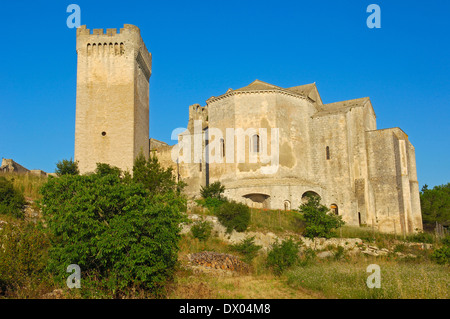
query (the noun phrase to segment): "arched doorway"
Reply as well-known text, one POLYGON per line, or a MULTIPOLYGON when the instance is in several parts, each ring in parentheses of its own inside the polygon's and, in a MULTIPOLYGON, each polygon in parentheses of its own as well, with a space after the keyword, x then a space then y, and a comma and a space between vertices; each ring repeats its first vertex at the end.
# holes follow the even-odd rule
POLYGON ((269 207, 269 203, 270 195, 258 193, 250 193, 252 194, 247 194, 242 197, 247 198, 247 202, 251 208, 267 208, 269 207))
POLYGON ((314 197, 318 197, 319 199, 321 198, 320 195, 313 191, 307 191, 303 193, 301 200, 302 204, 307 203, 309 199, 309 198, 314 197))
POLYGON ((284 203, 284 210, 287 211, 291 209, 291 204, 289 200, 285 200, 284 203))

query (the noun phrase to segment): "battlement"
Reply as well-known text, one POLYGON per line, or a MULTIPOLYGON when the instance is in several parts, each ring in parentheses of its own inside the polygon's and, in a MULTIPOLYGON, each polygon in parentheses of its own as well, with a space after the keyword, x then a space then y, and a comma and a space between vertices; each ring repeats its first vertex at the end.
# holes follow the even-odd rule
POLYGON ((140 35, 140 29, 136 26, 129 24, 124 24, 124 27, 119 29, 115 28, 107 28, 105 33, 105 29, 93 29, 91 30, 86 28, 86 25, 83 25, 77 28, 77 35, 89 35, 114 36, 118 34, 131 33, 136 33, 140 35))
POLYGON ((124 24, 124 27, 119 30, 115 28, 101 29, 87 29, 85 25, 80 26, 77 30, 77 53, 85 56, 100 57, 115 55, 113 56, 126 56, 127 53, 134 52, 135 57, 139 65, 143 71, 147 79, 149 79, 151 75, 151 56, 140 34, 140 29, 134 25, 128 24, 124 24))

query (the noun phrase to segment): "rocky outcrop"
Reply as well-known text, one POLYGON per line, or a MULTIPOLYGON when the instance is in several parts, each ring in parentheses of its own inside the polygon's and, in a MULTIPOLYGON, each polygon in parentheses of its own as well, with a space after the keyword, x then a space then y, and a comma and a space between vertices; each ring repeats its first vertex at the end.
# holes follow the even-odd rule
POLYGON ((204 251, 188 255, 188 259, 191 266, 198 266, 220 270, 227 271, 232 271, 240 273, 247 273, 249 270, 249 266, 234 255, 214 252, 208 251, 204 251))
MULTIPOLYGON (((307 248, 319 252, 315 255, 319 258, 328 258, 334 256, 338 247, 342 247, 345 255, 356 255, 360 254, 377 257, 391 254, 401 258, 407 257, 414 258, 417 256, 413 254, 400 252, 395 246, 390 250, 386 248, 380 248, 372 244, 364 243, 362 239, 358 238, 316 238, 312 239, 306 238, 297 234, 287 234, 283 237, 291 237, 302 243, 300 250, 301 255, 307 248)), ((193 214, 188 216, 193 222, 202 220, 210 222, 213 227, 213 234, 223 241, 229 244, 236 244, 242 242, 245 238, 254 237, 254 243, 262 247, 261 252, 266 252, 271 249, 271 245, 278 240, 280 241, 284 238, 270 232, 266 233, 247 231, 249 232, 238 232, 234 231, 227 233, 225 227, 221 225, 216 216, 201 216, 193 214)), ((399 242, 398 245, 402 245, 407 248, 423 250, 432 248, 432 244, 399 242)), ((184 224, 182 228, 182 233, 185 234, 190 231, 191 224, 184 224)))

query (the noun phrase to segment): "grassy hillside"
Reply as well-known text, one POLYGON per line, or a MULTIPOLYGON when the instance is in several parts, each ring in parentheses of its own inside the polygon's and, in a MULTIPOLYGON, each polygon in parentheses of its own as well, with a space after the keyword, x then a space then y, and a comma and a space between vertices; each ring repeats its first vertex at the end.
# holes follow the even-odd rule
MULTIPOLYGON (((431 234, 412 235, 405 237, 379 233, 370 228, 345 226, 335 235, 344 238, 361 238, 364 242, 384 248, 415 254, 417 258, 398 258, 393 254, 375 257, 361 254, 349 255, 341 252, 329 258, 318 258, 317 253, 303 252, 298 263, 288 269, 277 277, 267 265, 267 255, 263 253, 259 254, 250 262, 251 269, 248 273, 212 272, 201 272, 189 266, 188 255, 194 253, 209 251, 244 257, 241 253, 235 251, 232 246, 213 235, 204 241, 194 238, 191 232, 183 235, 180 242, 179 263, 174 279, 167 287, 165 298, 181 299, 210 298, 225 299, 256 298, 293 299, 322 298, 449 298, 450 277, 448 264, 438 265, 430 258, 432 251, 402 246, 401 241, 432 243, 437 248, 443 244, 431 234), (366 284, 367 268, 371 264, 378 264, 381 269, 381 289, 369 289, 366 284)), ((27 221, 21 221, 0 215, 2 220, 21 227, 22 231, 18 233, 31 250, 23 251, 17 249, 20 258, 6 254, 0 263, 3 274, 15 272, 10 268, 13 264, 21 275, 17 282, 17 288, 13 291, 2 291, 0 275, 0 298, 111 298, 118 297, 107 292, 99 290, 95 283, 99 279, 82 280, 82 290, 69 290, 64 283, 43 274, 48 242, 37 229, 26 225, 27 221), (27 273, 30 262, 38 264, 43 271, 27 273), (43 244, 36 246, 36 239, 43 244)), ((266 233, 271 232, 281 237, 294 235, 298 238, 304 231, 304 223, 299 212, 293 211, 265 210, 252 209, 249 231, 266 233)), ((27 175, 7 175, 17 189, 21 190, 29 200, 40 199, 38 189, 48 178, 27 175)), ((130 288, 129 293, 120 296, 127 298, 149 298, 148 293, 130 288)), ((202 215, 212 214, 206 210, 196 207, 191 212, 202 215)))

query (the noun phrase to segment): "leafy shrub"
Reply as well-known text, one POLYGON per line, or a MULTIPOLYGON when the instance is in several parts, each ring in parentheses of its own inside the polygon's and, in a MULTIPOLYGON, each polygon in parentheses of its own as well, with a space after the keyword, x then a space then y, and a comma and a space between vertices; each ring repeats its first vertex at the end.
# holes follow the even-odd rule
POLYGON ((208 208, 209 211, 213 213, 217 212, 215 211, 227 200, 223 199, 214 198, 208 197, 210 198, 204 198, 196 200, 196 203, 201 206, 208 208))
POLYGON ((283 240, 280 244, 277 240, 273 245, 271 249, 268 254, 267 259, 267 266, 277 275, 281 275, 285 270, 294 265, 300 260, 298 255, 299 251, 299 244, 291 238, 283 240))
POLYGON ((200 222, 195 222, 193 226, 192 224, 191 231, 193 237, 198 239, 202 241, 205 241, 210 238, 212 229, 213 227, 211 223, 207 221, 202 221, 200 222))
POLYGON ((339 260, 345 257, 345 251, 344 247, 340 246, 339 245, 336 249, 334 256, 335 259, 338 260, 339 260))
POLYGON ((55 174, 56 172, 57 176, 68 175, 79 175, 79 173, 78 162, 71 159, 70 160, 62 159, 64 160, 60 161, 56 164, 57 169, 56 167, 55 174))
POLYGON ((24 214, 23 210, 25 206, 26 202, 23 193, 15 189, 12 182, 8 180, 4 177, 0 175, 0 214, 10 215, 14 217, 24 219, 24 214))
POLYGON ((312 195, 308 197, 308 201, 300 206, 300 210, 303 214, 303 218, 306 224, 304 236, 309 238, 320 237, 330 238, 333 234, 333 230, 338 228, 344 225, 344 221, 343 221, 341 216, 338 216, 330 212, 328 208, 320 203, 320 197, 312 195))
POLYGON ((255 236, 244 239, 241 243, 233 245, 230 246, 231 249, 240 253, 244 256, 243 258, 244 262, 249 263, 256 257, 258 252, 262 247, 263 246, 256 245, 254 242, 255 236))
POLYGON ((443 239, 442 238, 443 247, 439 248, 440 249, 435 249, 431 255, 431 259, 435 261, 436 263, 441 264, 449 264, 450 262, 450 236, 448 236, 443 239))
POLYGON ((62 279, 67 277, 66 268, 69 264, 79 264, 83 277, 92 274, 100 276, 103 282, 116 291, 121 291, 132 286, 157 292, 173 274, 177 258, 179 235, 179 224, 182 220, 180 209, 186 201, 175 192, 166 190, 155 182, 155 189, 164 191, 151 193, 142 183, 134 181, 125 181, 115 174, 92 174, 83 176, 77 175, 63 175, 57 179, 50 179, 41 189, 42 196, 41 207, 52 245, 49 251, 49 269, 62 279))
POLYGON ((121 169, 117 167, 104 163, 97 163, 95 173, 100 176, 112 175, 115 176, 120 177, 122 173, 121 169))
POLYGON ((5 292, 18 291, 23 287, 27 286, 31 288, 39 284, 48 277, 44 270, 45 270, 47 262, 47 250, 49 246, 49 240, 33 223, 18 222, 1 223, 0 236, 0 291, 5 292))
POLYGON ((308 249, 305 249, 301 257, 300 259, 299 257, 299 265, 303 267, 309 265, 316 260, 316 251, 310 248, 306 248, 308 249))
POLYGON ((431 256, 432 260, 439 264, 446 264, 450 263, 450 246, 444 246, 444 247, 434 250, 431 256))
POLYGON ((219 199, 220 200, 224 198, 222 194, 224 193, 225 189, 225 187, 218 181, 206 186, 201 186, 200 193, 201 195, 204 199, 211 198, 219 199))
POLYGON ((411 242, 428 243, 433 243, 435 240, 433 234, 425 232, 418 232, 418 233, 411 235, 407 237, 407 240, 411 242))
POLYGON ((227 228, 228 234, 234 230, 241 232, 245 231, 248 227, 250 223, 250 211, 249 207, 243 204, 233 201, 228 202, 224 202, 217 210, 216 214, 220 223, 227 228))
POLYGON ((136 182, 142 183, 147 190, 149 190, 151 196, 154 194, 163 193, 171 191, 175 191, 180 194, 182 190, 185 186, 185 183, 181 181, 176 181, 172 168, 168 168, 166 169, 161 166, 156 156, 151 155, 147 160, 141 152, 135 159, 133 169, 133 180, 136 182))

